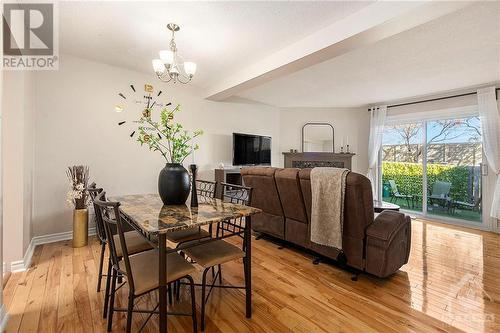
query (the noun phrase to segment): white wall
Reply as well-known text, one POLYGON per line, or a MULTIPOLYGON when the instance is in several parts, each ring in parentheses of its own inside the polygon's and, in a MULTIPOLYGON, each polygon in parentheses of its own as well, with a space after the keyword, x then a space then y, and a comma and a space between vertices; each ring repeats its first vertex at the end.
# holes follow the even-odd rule
MULTIPOLYGON (((212 102, 203 99, 203 94, 193 85, 184 85, 158 82, 153 73, 148 75, 82 59, 62 54, 59 71, 36 72, 35 171, 33 236, 70 231, 72 227, 71 207, 65 204, 68 183, 65 172, 68 165, 85 164, 91 168, 91 178, 111 195, 157 192, 157 176, 165 161, 158 153, 150 152, 129 137, 133 127, 132 121, 139 118, 140 108, 119 113, 114 112, 114 105, 121 101, 119 91, 131 97, 130 84, 134 84, 138 91, 142 91, 145 83, 149 83, 162 90, 162 100, 181 104, 183 110, 176 119, 189 129, 203 129, 206 133, 199 139, 200 149, 196 154, 196 162, 200 167, 200 178, 213 179, 213 169, 221 162, 230 165, 232 158, 232 132, 241 132, 273 136, 272 164, 279 165, 279 111, 275 108, 258 105, 212 102), (120 127, 116 124, 123 119, 128 123, 120 127)), ((187 164, 192 161, 188 157, 187 164)))
POLYGON ((31 72, 26 73, 24 100, 24 156, 23 177, 24 181, 23 190, 23 255, 25 254, 30 242, 32 238, 33 199, 33 195, 34 157, 35 122, 35 85, 34 74, 31 72))
POLYGON ((8 71, 4 73, 2 109, 3 107, 2 122, 3 158, 3 187, 4 191, 3 202, 3 228, 6 236, 3 243, 4 255, 4 262, 8 264, 22 259, 32 238, 31 226, 32 218, 32 198, 33 181, 32 181, 34 157, 34 78, 33 73, 22 71, 16 72, 8 71))
POLYGON ((282 152, 287 152, 291 149, 296 149, 301 152, 301 140, 302 126, 308 122, 326 122, 332 124, 335 130, 335 151, 339 152, 342 139, 349 138, 350 151, 356 154, 353 158, 353 171, 363 174, 366 174, 368 167, 368 161, 367 156, 368 152, 369 122, 369 114, 366 108, 282 108, 280 112, 280 165, 283 166, 284 162, 282 152))

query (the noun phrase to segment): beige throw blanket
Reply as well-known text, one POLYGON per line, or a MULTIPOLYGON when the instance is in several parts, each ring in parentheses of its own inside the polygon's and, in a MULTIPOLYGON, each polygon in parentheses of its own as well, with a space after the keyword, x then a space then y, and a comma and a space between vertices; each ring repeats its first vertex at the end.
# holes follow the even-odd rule
POLYGON ((311 225, 311 241, 318 244, 342 249, 342 237, 344 210, 344 199, 346 183, 346 178, 349 170, 340 168, 322 167, 312 169, 310 177, 312 194, 311 225))

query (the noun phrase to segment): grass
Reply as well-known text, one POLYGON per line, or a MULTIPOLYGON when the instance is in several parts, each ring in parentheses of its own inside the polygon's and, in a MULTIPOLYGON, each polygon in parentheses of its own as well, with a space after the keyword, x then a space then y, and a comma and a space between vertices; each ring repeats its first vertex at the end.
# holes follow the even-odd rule
MULTIPOLYGON (((428 207, 428 213, 429 215, 449 217, 462 220, 476 222, 481 222, 481 212, 469 210, 460 209, 456 208, 453 213, 449 212, 444 208, 438 205, 432 205, 428 207)), ((411 203, 409 208, 406 200, 400 198, 396 198, 393 203, 399 205, 402 209, 415 212, 422 213, 422 206, 420 202, 417 207, 411 207, 411 203)), ((383 201, 391 202, 391 197, 383 197, 383 201)))

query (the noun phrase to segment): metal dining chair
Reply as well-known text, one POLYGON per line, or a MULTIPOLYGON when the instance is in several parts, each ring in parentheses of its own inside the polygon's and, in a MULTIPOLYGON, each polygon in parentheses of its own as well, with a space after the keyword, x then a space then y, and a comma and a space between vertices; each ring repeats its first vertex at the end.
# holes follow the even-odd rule
MULTIPOLYGON (((201 305, 201 328, 203 332, 205 328, 205 310, 208 299, 213 288, 222 288, 229 287, 223 285, 221 265, 231 261, 243 258, 244 274, 245 286, 231 286, 231 288, 241 289, 245 289, 246 293, 251 292, 247 283, 247 274, 249 273, 248 264, 249 259, 246 255, 246 244, 244 236, 245 226, 245 218, 238 218, 225 221, 218 224, 216 234, 217 238, 223 238, 228 233, 241 237, 243 240, 242 248, 220 239, 191 247, 184 250, 185 254, 203 268, 201 288, 202 288, 201 305), (207 294, 207 273, 215 267, 219 268, 214 277, 207 294), (219 285, 215 284, 218 279, 219 285)), ((244 186, 225 183, 221 183, 221 200, 227 202, 245 205, 250 205, 252 189, 244 186)))
MULTIPOLYGON (((97 283, 97 292, 100 292, 102 282, 103 272, 103 266, 106 246, 106 242, 107 244, 104 228, 99 218, 94 213, 94 220, 96 228, 96 234, 99 240, 101 247, 99 266, 98 276, 97 283)), ((101 188, 97 188, 94 181, 87 189, 92 204, 95 212, 96 210, 94 202, 95 198, 104 190, 101 188)))
MULTIPOLYGON (((176 244, 176 248, 186 243, 212 237, 212 233, 213 227, 209 224, 208 231, 200 227, 193 229, 189 229, 173 232, 167 234, 167 239, 172 242, 176 244)), ((212 181, 200 180, 196 180, 196 191, 200 201, 214 199, 217 192, 217 182, 212 181)), ((180 296, 180 283, 177 283, 173 290, 177 297, 177 300, 180 296)), ((212 276, 215 276, 215 271, 216 270, 212 269, 212 276)), ((180 251, 180 255, 184 255, 184 251, 180 251)))
MULTIPOLYGON (((111 331, 114 312, 127 312, 126 332, 131 333, 133 312, 149 314, 140 327, 139 332, 143 329, 153 314, 157 314, 158 305, 152 310, 135 309, 135 299, 159 289, 159 254, 157 248, 147 251, 132 255, 128 251, 127 237, 125 236, 124 227, 126 223, 122 220, 119 209, 120 203, 106 201, 104 190, 94 201, 97 208, 97 214, 101 216, 108 241, 108 246, 112 265, 110 299, 109 306, 107 331, 111 331), (128 304, 126 309, 115 307, 115 294, 126 282, 128 286, 128 304), (116 286, 119 274, 127 279, 120 286, 116 286), (113 235, 113 228, 117 229, 118 240, 113 235), (122 249, 121 253, 118 252, 118 247, 122 249)), ((167 283, 172 283, 184 279, 188 280, 191 290, 191 313, 174 313, 178 315, 192 316, 193 332, 197 332, 196 307, 195 300, 194 281, 190 275, 197 269, 177 253, 169 253, 167 257, 167 283)))
MULTIPOLYGON (((103 313, 103 317, 106 318, 108 309, 108 304, 110 295, 111 273, 112 266, 111 259, 111 255, 108 262, 107 274, 103 276, 103 268, 106 246, 108 242, 108 238, 105 229, 104 223, 100 214, 98 214, 99 209, 96 205, 95 201, 99 195, 104 192, 102 188, 97 188, 95 183, 93 183, 87 188, 95 213, 94 215, 96 227, 96 233, 99 239, 101 246, 99 269, 97 283, 97 292, 100 292, 102 281, 102 277, 106 276, 105 299, 103 313)), ((126 239, 127 249, 128 253, 131 255, 150 250, 154 248, 142 236, 135 231, 125 231, 124 235, 126 239)), ((117 255, 119 259, 122 257, 123 253, 120 242, 118 240, 119 236, 117 234, 116 228, 112 228, 110 235, 111 235, 117 245, 117 255)))
MULTIPOLYGON (((187 229, 168 233, 167 238, 168 240, 177 244, 177 247, 184 243, 195 240, 211 237, 212 233, 212 229, 210 225, 208 232, 201 228, 187 229)), ((196 185, 197 195, 207 198, 215 198, 217 183, 212 181, 196 180, 196 185)))

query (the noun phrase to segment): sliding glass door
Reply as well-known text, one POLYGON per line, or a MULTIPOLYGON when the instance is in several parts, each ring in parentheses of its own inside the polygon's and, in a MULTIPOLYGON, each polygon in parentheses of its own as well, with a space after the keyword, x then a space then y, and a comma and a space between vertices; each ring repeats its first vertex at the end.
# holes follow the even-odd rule
POLYGON ((445 117, 420 121, 400 121, 385 127, 381 156, 383 191, 383 200, 398 204, 402 209, 427 216, 453 221, 471 223, 481 223, 481 215, 482 190, 481 181, 482 141, 480 122, 478 116, 466 116, 462 117, 445 117))
POLYGON ((467 221, 481 222, 481 178, 482 144, 480 122, 479 117, 469 117, 465 118, 437 120, 426 122, 427 139, 426 144, 426 168, 428 197, 426 210, 429 215, 449 217, 467 221))

